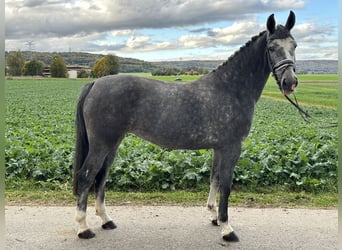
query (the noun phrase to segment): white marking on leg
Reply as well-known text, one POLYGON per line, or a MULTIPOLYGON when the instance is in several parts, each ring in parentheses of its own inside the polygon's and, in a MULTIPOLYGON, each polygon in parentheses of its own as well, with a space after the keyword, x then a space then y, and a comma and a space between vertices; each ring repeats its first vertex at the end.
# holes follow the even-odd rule
POLYGON ((102 220, 102 224, 104 224, 110 221, 112 221, 112 220, 108 215, 106 212, 105 203, 105 201, 101 202, 99 198, 97 199, 96 199, 95 203, 96 215, 100 217, 102 220))
POLYGON ((76 212, 76 218, 75 218, 77 223, 79 224, 78 234, 83 232, 89 229, 89 227, 86 220, 86 212, 82 211, 77 209, 76 212))
POLYGON ((230 224, 227 222, 220 222, 222 236, 224 236, 228 235, 234 231, 230 224))
POLYGON ((211 183, 210 186, 210 190, 207 203, 208 210, 210 211, 211 215, 211 221, 217 221, 218 224, 218 222, 217 217, 218 219, 218 210, 216 204, 216 197, 218 190, 218 185, 217 187, 216 183, 211 183))

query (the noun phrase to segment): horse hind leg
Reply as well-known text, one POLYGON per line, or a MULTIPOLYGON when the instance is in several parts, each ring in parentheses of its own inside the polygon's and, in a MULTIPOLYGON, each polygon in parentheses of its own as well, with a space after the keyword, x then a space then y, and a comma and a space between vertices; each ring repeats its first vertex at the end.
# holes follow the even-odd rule
POLYGON ((102 166, 109 151, 104 148, 100 146, 98 147, 93 147, 90 149, 81 169, 77 174, 77 182, 79 193, 77 198, 76 221, 79 225, 78 236, 79 238, 86 239, 93 238, 95 235, 89 227, 87 223, 86 216, 87 205, 88 195, 90 190, 94 183, 96 177, 100 171, 102 166))
POLYGON ((108 230, 114 229, 117 227, 109 215, 107 214, 105 204, 105 185, 109 172, 110 167, 113 162, 115 157, 116 149, 111 152, 110 152, 106 158, 102 168, 98 174, 97 175, 95 181, 95 203, 96 215, 100 217, 102 220, 102 228, 108 230))

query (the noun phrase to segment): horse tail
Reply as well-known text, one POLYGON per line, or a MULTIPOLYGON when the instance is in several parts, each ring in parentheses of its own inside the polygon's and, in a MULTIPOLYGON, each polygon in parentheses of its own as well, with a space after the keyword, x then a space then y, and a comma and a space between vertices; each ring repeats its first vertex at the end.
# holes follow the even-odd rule
POLYGON ((78 186, 78 178, 77 176, 88 154, 89 146, 88 138, 84 120, 83 111, 83 107, 85 99, 93 86, 94 82, 85 85, 83 88, 78 101, 76 115, 76 142, 75 151, 74 164, 73 169, 74 167, 73 184, 73 193, 76 197, 79 193, 78 186))

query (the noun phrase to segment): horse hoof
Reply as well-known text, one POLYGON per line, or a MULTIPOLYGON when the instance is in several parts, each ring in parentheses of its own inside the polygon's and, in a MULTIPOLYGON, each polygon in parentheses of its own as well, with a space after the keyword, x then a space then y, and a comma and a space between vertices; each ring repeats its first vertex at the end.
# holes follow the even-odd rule
POLYGON ((106 223, 102 225, 102 228, 106 230, 111 230, 117 228, 117 227, 113 221, 110 221, 106 222, 106 223))
POLYGON ((219 226, 218 221, 217 219, 214 219, 211 221, 212 225, 217 226, 219 226))
POLYGON ((237 236, 234 232, 234 231, 226 235, 223 235, 223 239, 226 241, 233 242, 239 242, 239 238, 237 236))
POLYGON ((80 233, 78 233, 78 237, 81 239, 90 239, 94 237, 95 237, 95 233, 94 233, 89 229, 86 230, 80 233))

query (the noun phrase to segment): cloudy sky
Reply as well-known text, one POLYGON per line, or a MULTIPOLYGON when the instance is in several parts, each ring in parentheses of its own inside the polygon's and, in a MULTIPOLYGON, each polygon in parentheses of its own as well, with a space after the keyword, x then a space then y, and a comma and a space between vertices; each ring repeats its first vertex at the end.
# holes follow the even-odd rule
POLYGON ((274 12, 277 22, 285 24, 290 9, 295 12, 297 19, 296 25, 292 32, 298 44, 296 59, 338 59, 338 37, 337 33, 338 19, 338 0, 323 1, 319 0, 216 0, 209 1, 205 0, 5 0, 5 34, 6 38, 5 42, 6 50, 26 50, 30 47, 36 51, 60 52, 71 51, 110 54, 115 54, 119 56, 136 58, 149 61, 168 60, 213 59, 225 60, 236 50, 253 36, 265 29, 265 24, 268 16, 274 12))

